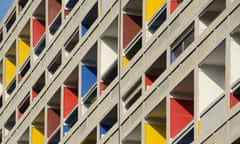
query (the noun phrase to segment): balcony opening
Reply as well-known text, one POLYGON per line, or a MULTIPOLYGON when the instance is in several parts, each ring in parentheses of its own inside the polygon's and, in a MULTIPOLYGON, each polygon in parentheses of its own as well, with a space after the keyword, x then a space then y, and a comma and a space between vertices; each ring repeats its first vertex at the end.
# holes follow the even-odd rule
POLYGON ((81 73, 81 94, 82 100, 84 104, 85 108, 89 108, 94 102, 97 98, 97 61, 98 49, 97 44, 96 42, 83 58, 81 62, 82 62, 81 73))
POLYGON ((135 43, 133 42, 139 37, 141 37, 142 29, 142 2, 136 2, 136 0, 130 0, 123 9, 124 10, 123 17, 123 47, 124 49, 128 48, 131 43, 135 43))
POLYGON ((90 134, 88 134, 88 135, 81 144, 93 144, 97 143, 97 128, 94 128, 90 134))
POLYGON ((191 44, 194 40, 194 23, 191 24, 185 29, 180 36, 176 39, 175 40, 171 45, 171 63, 172 63, 183 53, 185 49, 187 49, 190 44, 191 46, 191 44))
POLYGON ((78 67, 76 67, 70 74, 67 78, 64 83, 64 90, 63 107, 63 116, 64 120, 63 131, 63 135, 65 136, 76 122, 77 122, 78 118, 78 96, 79 74, 78 67))
POLYGON ((24 9, 27 4, 29 0, 18 0, 18 9, 19 13, 24 9))
POLYGON ((14 111, 9 118, 7 120, 4 125, 4 136, 7 136, 11 131, 15 125, 16 123, 16 114, 14 111))
POLYGON ((47 104, 47 137, 49 138, 53 138, 56 134, 57 136, 58 131, 60 131, 60 122, 61 116, 60 118, 61 101, 61 93, 60 89, 58 89, 50 100, 47 104))
POLYGON ((16 10, 14 9, 11 13, 9 17, 8 18, 5 23, 7 33, 8 31, 9 33, 9 31, 12 27, 16 20, 16 10))
POLYGON ((156 80, 166 69, 166 52, 164 52, 158 59, 154 61, 154 62, 148 69, 145 73, 145 89, 147 90, 156 80))
MULTIPOLYGON (((39 44, 42 43, 44 41, 45 37, 46 26, 45 22, 46 17, 45 8, 45 0, 42 0, 41 2, 36 9, 33 14, 32 23, 32 44, 33 48, 36 48, 37 45, 38 47, 44 44, 39 44)), ((35 51, 35 53, 37 56, 43 51, 40 51, 40 53, 36 53, 35 51)), ((45 46, 45 44, 43 45, 45 46)))
POLYGON ((61 26, 62 22, 62 17, 60 12, 59 14, 54 20, 51 24, 49 29, 51 36, 55 34, 61 26))
POLYGON ((18 66, 20 69, 18 73, 19 73, 18 76, 18 81, 20 81, 30 68, 30 55, 31 51, 30 44, 30 22, 28 22, 24 27, 22 31, 20 32, 18 42, 18 66))
POLYGON ((192 71, 191 73, 182 80, 171 92, 172 98, 171 96, 170 103, 170 137, 173 138, 177 135, 187 126, 193 121, 194 113, 194 76, 192 71))
POLYGON ((221 13, 226 7, 226 1, 224 0, 214 0, 200 13, 199 18, 199 32, 200 34, 215 20, 221 13))
POLYGON ((77 28, 66 42, 64 45, 66 53, 65 51, 65 57, 67 57, 76 46, 78 44, 79 40, 79 31, 77 28))
POLYGON ((164 99, 164 100, 159 103, 161 104, 159 104, 145 117, 146 121, 145 126, 145 144, 162 143, 166 143, 166 120, 166 99, 164 99))
POLYGON ((76 107, 70 114, 64 122, 63 130, 63 134, 64 136, 70 131, 73 126, 78 120, 78 107, 76 107))
POLYGON ((32 100, 33 100, 37 97, 44 87, 45 85, 45 73, 43 73, 36 82, 32 88, 32 100))
POLYGON ((34 144, 39 144, 37 143, 43 144, 45 140, 44 135, 44 130, 45 132, 44 125, 45 127, 44 118, 45 120, 44 114, 44 110, 42 110, 37 116, 32 123, 31 130, 31 143, 34 144))
POLYGON ((194 140, 194 129, 192 128, 191 130, 186 133, 188 134, 186 134, 176 143, 181 144, 185 144, 189 143, 189 144, 193 142, 194 140))
MULTIPOLYGON (((0 96, 3 96, 4 91, 3 80, 3 61, 0 61, 0 96)), ((1 106, 0 105, 0 107, 1 107, 1 106)))
POLYGON ((54 74, 55 74, 61 65, 62 63, 62 56, 61 52, 62 51, 58 52, 58 54, 54 57, 52 61, 49 65, 47 69, 48 69, 50 79, 54 74))
POLYGON ((141 144, 142 134, 141 124, 138 124, 124 139, 122 142, 122 144, 141 144))
POLYGON ((84 36, 88 31, 93 24, 96 20, 98 17, 98 3, 96 3, 87 14, 84 18, 81 24, 81 35, 84 36))
POLYGON ((199 66, 199 77, 198 75, 199 81, 199 113, 203 113, 210 104, 214 101, 221 96, 224 91, 225 87, 225 60, 226 56, 225 45, 225 41, 223 41, 201 62, 199 66))
MULTIPOLYGON (((7 91, 7 95, 8 94, 10 95, 14 90, 16 86, 16 74, 17 70, 16 61, 17 63, 16 56, 16 42, 14 42, 11 46, 9 50, 7 52, 5 56, 5 87, 7 91)), ((6 99, 8 99, 8 97, 10 96, 6 95, 6 99)))
POLYGON ((166 20, 167 16, 167 7, 165 4, 159 11, 148 24, 148 31, 147 35, 148 33, 148 38, 150 38, 160 27, 166 20))
POLYGON ((80 0, 66 0, 65 5, 64 13, 65 19, 69 14, 79 1, 80 0))
POLYGON ((30 105, 30 94, 28 93, 21 102, 18 106, 18 119, 20 119, 24 114, 27 110, 30 105))
POLYGON ((60 140, 60 135, 61 137, 60 130, 59 130, 48 140, 48 144, 59 144, 60 140))
POLYGON ((0 31, 0 44, 3 40, 3 28, 1 28, 0 31))
POLYGON ((140 97, 141 97, 142 93, 141 84, 142 86, 142 81, 140 78, 128 91, 126 94, 125 93, 122 99, 124 104, 125 109, 125 113, 140 97))
POLYGON ((101 91, 105 90, 107 87, 114 79, 118 74, 117 68, 118 66, 118 18, 116 18, 108 27, 105 31, 101 36, 101 55, 100 72, 101 78, 100 87, 101 91))
POLYGON ((116 106, 101 120, 100 125, 100 139, 103 138, 103 137, 114 125, 118 120, 118 116, 116 115, 118 115, 117 106, 116 106))
POLYGON ((17 141, 17 144, 29 144, 30 143, 29 139, 30 131, 29 133, 29 129, 28 127, 25 131, 17 141))
POLYGON ((230 43, 231 48, 230 49, 230 71, 231 85, 235 85, 236 82, 237 84, 240 80, 240 72, 238 66, 240 62, 239 56, 238 53, 240 53, 240 25, 238 25, 230 34, 231 38, 230 43))
POLYGON ((234 107, 234 106, 240 102, 240 86, 238 86, 235 88, 234 89, 232 93, 230 93, 230 108, 234 107))

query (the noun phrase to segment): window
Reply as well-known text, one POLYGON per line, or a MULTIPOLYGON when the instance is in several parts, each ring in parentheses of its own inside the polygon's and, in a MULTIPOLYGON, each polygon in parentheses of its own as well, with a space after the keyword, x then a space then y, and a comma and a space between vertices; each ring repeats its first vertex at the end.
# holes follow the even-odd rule
POLYGON ((194 23, 190 24, 183 32, 171 45, 171 63, 173 63, 182 53, 194 40, 194 23))

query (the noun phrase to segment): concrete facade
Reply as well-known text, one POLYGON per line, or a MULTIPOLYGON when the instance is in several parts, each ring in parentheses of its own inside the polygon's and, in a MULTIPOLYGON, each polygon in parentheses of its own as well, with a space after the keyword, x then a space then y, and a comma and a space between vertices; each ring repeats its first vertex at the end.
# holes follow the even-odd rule
POLYGON ((240 0, 15 0, 5 17, 0 25, 0 143, 7 144, 53 144, 57 143, 76 144, 153 144, 158 143, 181 144, 193 143, 214 144, 240 143, 239 125, 240 115, 240 73, 239 69, 240 61, 238 57, 240 53, 240 20, 240 0))

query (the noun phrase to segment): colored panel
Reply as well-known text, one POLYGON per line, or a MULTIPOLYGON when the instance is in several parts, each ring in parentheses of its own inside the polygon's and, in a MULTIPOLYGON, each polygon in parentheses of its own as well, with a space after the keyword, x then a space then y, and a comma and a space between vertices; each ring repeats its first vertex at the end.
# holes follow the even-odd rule
POLYGON ((153 82, 151 78, 147 75, 145 77, 145 89, 147 89, 151 86, 153 82))
POLYGON ((198 126, 198 137, 200 137, 201 131, 201 121, 199 119, 198 123, 197 128, 198 126))
POLYGON ((172 98, 170 101, 171 103, 171 127, 171 138, 173 138, 186 126, 193 120, 193 101, 187 100, 181 100, 172 98))
POLYGON ((175 10, 180 4, 181 3, 177 1, 179 0, 171 0, 170 9, 170 13, 173 13, 175 10))
POLYGON ((64 125, 63 130, 64 136, 70 131, 71 127, 67 125, 64 125))
POLYGON ((29 42, 23 40, 19 40, 18 43, 18 66, 21 67, 22 67, 22 66, 30 55, 30 46, 29 42))
POLYGON ((45 32, 45 22, 38 19, 33 19, 32 22, 33 32, 32 30, 33 36, 33 47, 35 47, 37 43, 38 43, 40 39, 43 35, 45 32))
POLYGON ((82 65, 82 91, 81 96, 83 97, 95 83, 97 79, 97 71, 96 67, 92 66, 82 65))
POLYGON ((142 18, 141 16, 137 16, 125 14, 123 16, 123 47, 126 48, 127 46, 140 31, 141 29, 142 22, 142 18))
POLYGON ((146 0, 146 21, 150 21, 152 18, 156 13, 163 5, 164 3, 165 5, 166 0, 146 0))
POLYGON ((47 137, 48 137, 56 130, 60 123, 60 113, 59 111, 54 109, 48 108, 48 117, 47 121, 48 125, 47 132, 47 137))
POLYGON ((128 64, 130 60, 125 56, 123 56, 122 59, 122 68, 126 67, 128 64))
POLYGON ((240 100, 240 97, 238 96, 234 96, 232 92, 230 95, 230 108, 231 108, 237 104, 240 100))
POLYGON ((15 76, 16 74, 16 62, 12 60, 6 59, 5 62, 5 86, 8 87, 8 86, 15 76))
POLYGON ((54 19, 57 15, 58 13, 61 9, 61 2, 60 4, 59 0, 48 0, 48 24, 51 24, 54 19))
POLYGON ((88 30, 88 27, 82 24, 82 28, 81 33, 82 31, 82 35, 83 37, 88 30))
POLYGON ((37 97, 38 93, 38 92, 33 89, 32 90, 32 99, 35 99, 37 97))
POLYGON ((77 105, 78 101, 77 93, 77 89, 72 88, 64 87, 64 118, 66 118, 68 114, 72 111, 75 106, 77 105))
POLYGON ((166 125, 154 124, 145 124, 145 144, 165 144, 166 142, 166 125))
POLYGON ((179 144, 189 144, 193 142, 194 138, 194 130, 193 129, 187 133, 178 143, 179 144))
POLYGON ((37 128, 33 127, 32 130, 32 144, 44 144, 44 129, 42 128, 37 128))

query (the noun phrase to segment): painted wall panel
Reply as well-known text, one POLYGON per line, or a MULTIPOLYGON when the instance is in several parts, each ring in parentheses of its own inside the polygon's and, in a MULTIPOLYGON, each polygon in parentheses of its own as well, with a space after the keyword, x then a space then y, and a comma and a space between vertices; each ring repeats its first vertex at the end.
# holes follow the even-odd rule
POLYGON ((193 120, 193 101, 188 100, 184 100, 176 99, 172 98, 170 101, 171 115, 170 113, 171 119, 171 126, 170 124, 171 130, 171 138, 173 138, 184 128, 193 120))
POLYGON ((73 109, 77 104, 78 102, 77 89, 72 88, 64 87, 64 107, 63 111, 64 113, 64 117, 65 119, 68 115, 73 109))
POLYGON ((47 137, 49 137, 56 129, 59 125, 60 123, 60 112, 57 110, 50 108, 48 108, 48 112, 47 123, 47 137))
POLYGON ((230 95, 230 108, 231 108, 237 104, 237 102, 238 104, 240 100, 239 96, 234 96, 232 92, 230 95))
POLYGON ((179 0, 171 0, 170 7, 170 13, 173 13, 175 10, 180 4, 181 3, 177 1, 179 0))
POLYGON ((30 45, 28 41, 20 40, 18 42, 18 66, 21 67, 22 67, 22 66, 30 55, 30 45))
POLYGON ((32 26, 33 32, 32 30, 33 38, 33 42, 32 40, 33 47, 35 47, 37 43, 38 43, 40 39, 43 35, 45 32, 45 22, 41 20, 37 19, 32 19, 32 26))
POLYGON ((141 16, 137 16, 125 14, 123 16, 123 47, 126 48, 128 44, 129 44, 138 33, 141 29, 142 22, 142 18, 141 16))
POLYGON ((165 144, 166 142, 166 125, 154 124, 145 124, 145 144, 157 144, 157 143, 161 144, 165 144))
POLYGON ((97 71, 96 67, 92 66, 82 65, 82 91, 81 96, 83 97, 96 82, 97 78, 97 71))
POLYGON ((42 128, 37 128, 33 127, 32 130, 32 144, 44 144, 44 129, 42 128))
POLYGON ((48 24, 51 24, 54 19, 57 15, 58 13, 61 9, 61 3, 57 0, 48 0, 48 24))
POLYGON ((218 97, 219 97, 223 90, 225 82, 225 74, 223 68, 219 67, 210 66, 206 65, 207 66, 202 66, 200 70, 199 71, 199 113, 202 113, 207 106, 211 103, 218 97))
POLYGON ((116 38, 103 38, 103 40, 101 42, 101 70, 100 68, 101 72, 100 71, 101 75, 102 76, 106 74, 109 69, 114 63, 117 59, 118 55, 117 54, 117 45, 118 43, 116 38))
POLYGON ((150 21, 152 18, 161 7, 165 4, 166 0, 146 0, 146 21, 150 21))
POLYGON ((9 87, 8 86, 15 76, 16 74, 16 62, 13 60, 6 59, 5 62, 5 87, 9 87))
POLYGON ((130 60, 125 56, 123 56, 122 59, 122 68, 126 67, 128 64, 130 60))

